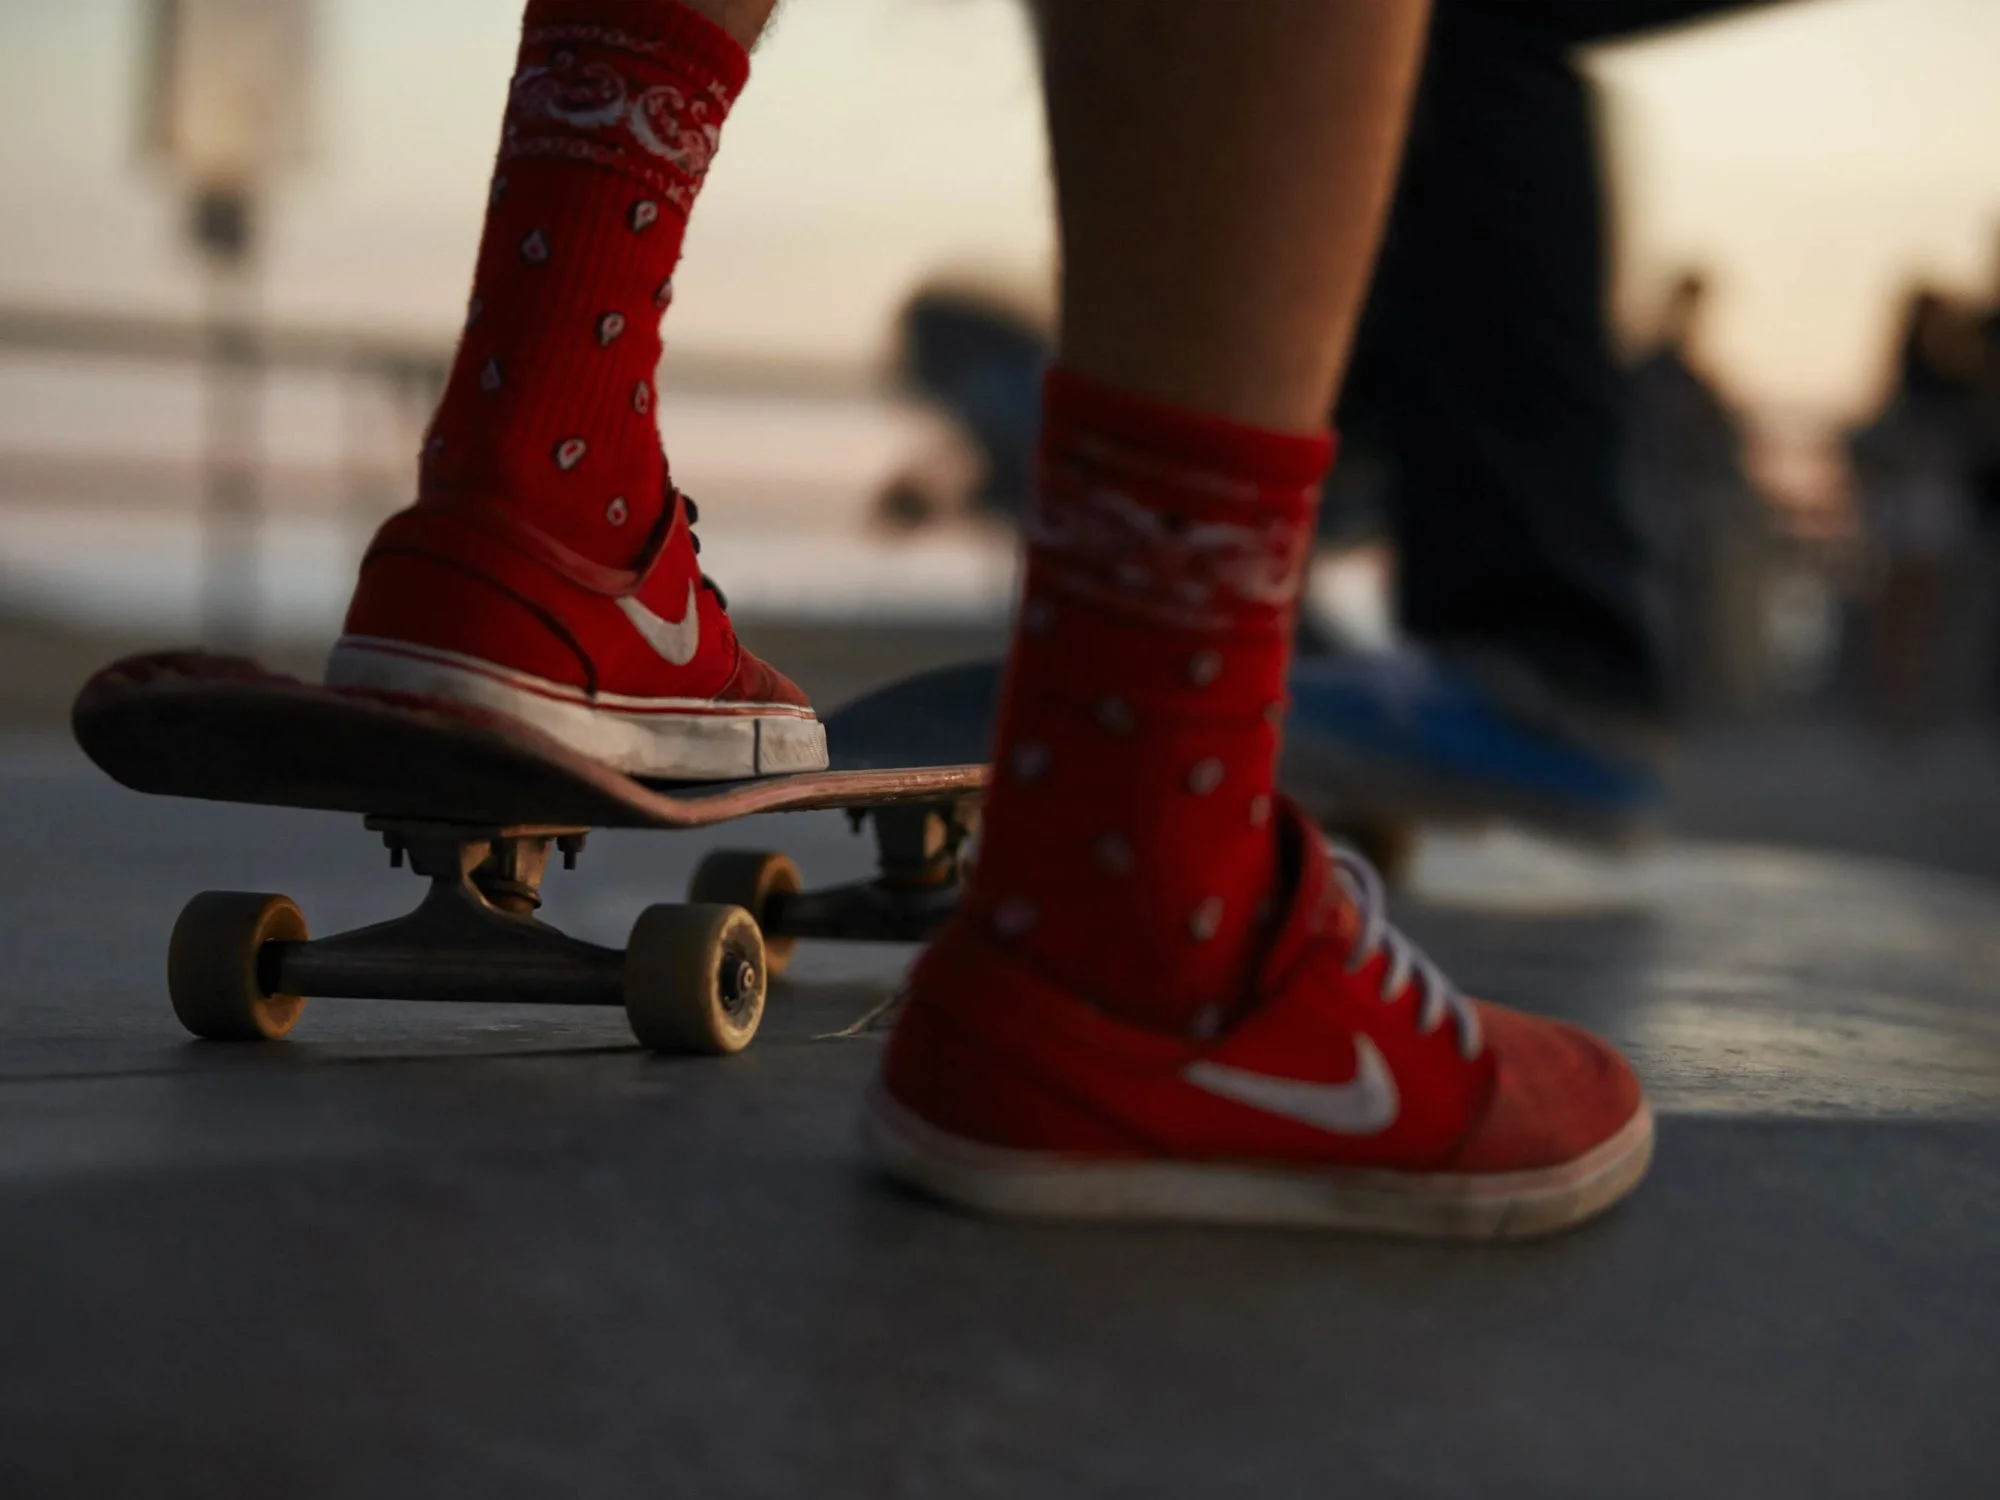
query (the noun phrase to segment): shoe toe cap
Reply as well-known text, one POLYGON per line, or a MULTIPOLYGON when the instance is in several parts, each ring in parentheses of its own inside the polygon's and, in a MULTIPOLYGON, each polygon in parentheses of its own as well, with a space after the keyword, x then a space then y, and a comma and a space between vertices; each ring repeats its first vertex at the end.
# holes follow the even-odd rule
POLYGON ((736 669, 724 689, 717 695, 719 699, 750 703, 778 704, 808 710, 812 707, 808 697, 792 680, 745 647, 741 651, 736 669))
POLYGON ((1492 1091, 1480 1117, 1447 1166, 1453 1171, 1506 1172, 1540 1169, 1574 1161, 1615 1137, 1644 1106, 1640 1082, 1622 1055, 1608 1043, 1579 1027, 1482 1002, 1478 1008, 1486 1045, 1495 1059, 1492 1091))

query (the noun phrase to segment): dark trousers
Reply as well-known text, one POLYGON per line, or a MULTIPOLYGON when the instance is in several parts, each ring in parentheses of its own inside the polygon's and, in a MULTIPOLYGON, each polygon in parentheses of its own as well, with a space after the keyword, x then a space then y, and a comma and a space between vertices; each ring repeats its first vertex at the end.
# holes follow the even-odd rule
POLYGON ((1608 334, 1604 202, 1592 94, 1571 59, 1575 47, 1767 2, 1763 0, 1439 0, 1399 188, 1338 420, 1390 460, 1390 517, 1400 549, 1399 618, 1411 637, 1432 646, 1502 657, 1569 695, 1618 712, 1654 715, 1665 711, 1665 677, 1648 560, 1617 480, 1621 385, 1608 334))

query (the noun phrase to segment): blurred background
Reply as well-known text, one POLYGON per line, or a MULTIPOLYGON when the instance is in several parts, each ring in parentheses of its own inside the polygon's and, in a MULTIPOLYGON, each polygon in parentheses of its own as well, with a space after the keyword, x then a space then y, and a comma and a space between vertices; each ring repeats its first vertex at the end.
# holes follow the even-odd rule
MULTIPOLYGON (((1987 0, 1792 0, 1580 55, 1595 95, 1611 205, 1612 309, 1631 420, 1622 479, 1661 557, 1682 754, 1676 815, 1684 831, 1855 848, 2000 875, 2000 321, 2000 7, 1987 0)), ((11 0, 0 8, 0 731, 55 736, 81 676, 118 651, 192 641, 251 650, 309 672, 334 633, 360 547, 380 516, 408 501, 417 446, 460 322, 515 41, 516 8, 480 0, 11 0)), ((1053 237, 1030 41, 1017 0, 792 0, 763 46, 693 225, 668 338, 661 416, 677 482, 703 502, 705 554, 750 639, 825 700, 920 664, 997 649, 1004 638, 1034 370, 1047 341, 1053 237)), ((1336 475, 1314 590, 1316 642, 1389 642, 1394 555, 1365 451, 1336 475)))

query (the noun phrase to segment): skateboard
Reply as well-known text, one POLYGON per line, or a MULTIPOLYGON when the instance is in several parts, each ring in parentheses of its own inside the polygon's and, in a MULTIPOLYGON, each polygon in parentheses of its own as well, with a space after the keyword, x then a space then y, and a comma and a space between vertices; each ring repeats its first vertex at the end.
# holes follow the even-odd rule
POLYGON ((667 784, 621 774, 506 716, 309 684, 241 659, 197 652, 130 656, 99 671, 82 687, 71 712, 76 742, 112 778, 142 793, 359 814, 397 868, 407 864, 430 888, 406 916, 332 936, 312 939, 298 906, 280 894, 211 891, 194 896, 179 914, 168 949, 168 992, 182 1025, 203 1039, 273 1040, 291 1031, 309 997, 622 1006, 639 1041, 658 1052, 732 1054, 750 1043, 762 1019, 769 978, 783 971, 800 939, 922 940, 954 909, 985 783, 994 672, 985 662, 921 673, 864 696, 825 717, 831 763, 828 769, 730 781, 667 784), (648 906, 621 950, 573 938, 535 915, 552 861, 572 869, 594 828, 702 829, 760 812, 837 808, 874 830, 879 872, 872 880, 808 891, 795 864, 780 851, 711 851, 694 872, 685 903, 648 906))

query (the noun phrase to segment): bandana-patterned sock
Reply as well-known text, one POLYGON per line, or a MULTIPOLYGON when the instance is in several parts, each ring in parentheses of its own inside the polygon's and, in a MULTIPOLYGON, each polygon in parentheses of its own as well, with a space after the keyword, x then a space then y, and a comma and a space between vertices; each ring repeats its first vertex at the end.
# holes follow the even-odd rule
POLYGON ((1145 400, 1057 368, 1047 378, 1038 490, 1025 524, 1028 549, 1023 602, 1000 716, 994 776, 966 915, 1025 960, 1098 1005, 1138 1023, 1199 1034, 1219 1025, 1246 996, 1280 869, 1271 803, 1291 637, 1319 482, 1331 458, 1331 437, 1268 432, 1145 400))
POLYGON ((748 55, 725 31, 673 0, 530 0, 527 10, 464 333, 423 453, 422 498, 514 506, 518 516, 594 562, 620 568, 642 553, 666 498, 666 470, 655 423, 655 373, 662 351, 659 329, 694 199, 717 145, 721 123, 747 77, 748 55))

